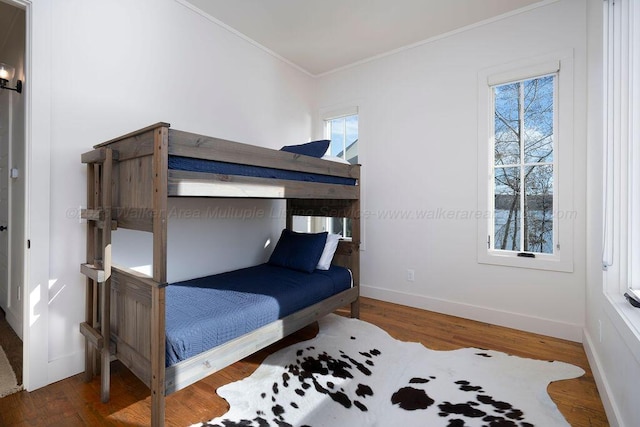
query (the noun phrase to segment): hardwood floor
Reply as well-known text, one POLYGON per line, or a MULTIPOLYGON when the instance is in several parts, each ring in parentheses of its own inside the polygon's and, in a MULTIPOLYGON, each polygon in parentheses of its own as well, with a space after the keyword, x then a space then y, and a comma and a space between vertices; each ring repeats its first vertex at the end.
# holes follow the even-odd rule
POLYGON ((15 332, 6 320, 4 311, 0 308, 0 345, 5 353, 14 371, 17 380, 17 384, 22 384, 23 345, 22 342, 15 332))
MULTIPOLYGON (((380 326, 397 339, 422 342, 427 347, 438 350, 448 350, 470 346, 500 351, 524 357, 565 361, 582 367, 587 373, 582 377, 553 383, 548 387, 549 394, 572 426, 608 426, 606 416, 585 354, 581 344, 406 307, 370 299, 362 298, 361 319, 380 326)), ((149 424, 150 405, 149 390, 121 364, 113 362, 111 400, 106 404, 101 404, 99 379, 84 384, 81 374, 30 393, 22 392, 0 399, 0 426, 145 426, 149 424)), ((268 354, 294 342, 311 338, 317 333, 317 325, 314 324, 262 351, 172 395, 167 398, 166 419, 167 426, 186 426, 222 415, 228 408, 226 402, 215 394, 216 387, 249 376, 268 354)), ((347 315, 346 309, 339 314, 347 315)))

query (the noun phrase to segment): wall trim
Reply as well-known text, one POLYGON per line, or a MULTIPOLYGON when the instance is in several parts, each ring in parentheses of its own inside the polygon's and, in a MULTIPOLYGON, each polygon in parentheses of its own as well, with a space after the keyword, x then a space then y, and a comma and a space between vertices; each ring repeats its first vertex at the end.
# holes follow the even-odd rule
POLYGON ((313 74, 291 61, 241 32, 228 25, 194 5, 187 0, 174 0, 178 3, 203 17, 248 43, 297 70, 310 77, 316 77, 313 74))
POLYGON ((361 285, 361 295, 367 297, 450 315, 534 333, 577 342, 582 342, 583 336, 583 325, 574 324, 499 310, 436 298, 429 297, 365 285, 361 285))
POLYGON ((427 44, 447 38, 502 20, 543 7, 556 3, 561 0, 542 0, 536 3, 474 23, 413 43, 401 47, 396 49, 354 62, 338 68, 314 75, 314 77, 322 77, 340 72, 371 62, 387 57, 395 55, 421 46, 427 44))
POLYGON ((615 427, 622 426, 620 412, 613 398, 612 389, 603 369, 601 361, 595 349, 597 348, 593 345, 593 341, 589 332, 585 329, 583 333, 583 346, 597 386, 598 391, 606 413, 610 426, 615 427))
POLYGON ((316 78, 325 76, 339 72, 390 56, 442 39, 498 21, 558 2, 559 0, 540 0, 539 2, 474 23, 413 43, 342 66, 325 72, 314 74, 289 60, 239 31, 228 25, 192 4, 187 0, 174 0, 178 3, 200 15, 233 34, 268 54, 282 61, 308 76, 316 78))
POLYGON ((25 8, 26 12, 27 39, 25 55, 25 70, 26 80, 23 94, 26 104, 26 158, 25 173, 26 185, 26 237, 31 243, 31 247, 25 251, 25 271, 23 297, 23 384, 26 390, 31 391, 47 385, 48 371, 49 339, 48 314, 48 288, 50 268, 50 188, 52 101, 51 78, 52 74, 52 29, 53 1, 11 0, 10 2, 25 8))

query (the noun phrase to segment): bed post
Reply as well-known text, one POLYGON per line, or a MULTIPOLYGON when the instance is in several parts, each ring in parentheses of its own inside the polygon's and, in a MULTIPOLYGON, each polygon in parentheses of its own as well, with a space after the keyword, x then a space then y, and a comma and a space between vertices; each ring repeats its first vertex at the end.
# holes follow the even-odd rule
MULTIPOLYGON (((154 132, 153 177, 153 280, 164 285, 167 281, 167 178, 168 156, 168 126, 160 126, 154 132)), ((152 289, 151 314, 151 424, 154 427, 164 426, 165 416, 165 287, 158 287, 152 289)))
MULTIPOLYGON (((358 295, 360 295, 359 285, 360 287, 360 246, 361 242, 360 199, 351 201, 349 216, 352 222, 352 243, 355 254, 353 255, 354 259, 352 266, 353 286, 358 288, 358 295)), ((359 297, 351 303, 351 318, 360 318, 360 304, 359 297)))
POLYGON ((109 147, 105 150, 105 158, 102 168, 102 185, 101 192, 104 221, 102 229, 101 243, 103 248, 102 255, 102 268, 104 272, 105 279, 101 287, 100 303, 101 323, 100 327, 102 332, 103 340, 103 346, 101 350, 101 399, 103 403, 109 402, 110 386, 110 326, 110 314, 111 310, 110 306, 111 286, 111 266, 112 262, 111 258, 112 248, 111 244, 112 196, 113 192, 112 187, 113 151, 109 147))
POLYGON ((82 155, 81 160, 88 165, 87 172, 87 209, 82 210, 81 217, 87 220, 87 262, 81 265, 80 272, 87 276, 87 284, 85 320, 80 326, 80 331, 85 337, 85 380, 90 381, 98 367, 96 354, 100 352, 101 380, 101 402, 109 401, 110 377, 110 297, 111 251, 112 209, 113 183, 112 176, 114 161, 118 155, 110 148, 103 148, 82 155))
MULTIPOLYGON (((96 314, 94 308, 94 294, 96 285, 93 279, 87 276, 86 281, 85 318, 85 322, 93 328, 98 328, 96 314)), ((96 373, 97 368, 95 348, 88 339, 85 339, 85 367, 84 378, 85 382, 90 382, 96 373)), ((86 221, 86 258, 87 262, 95 263, 95 255, 96 233, 97 229, 94 221, 86 221)), ((94 209, 95 205, 94 201, 95 175, 94 170, 95 166, 92 162, 87 165, 87 209, 94 209)))

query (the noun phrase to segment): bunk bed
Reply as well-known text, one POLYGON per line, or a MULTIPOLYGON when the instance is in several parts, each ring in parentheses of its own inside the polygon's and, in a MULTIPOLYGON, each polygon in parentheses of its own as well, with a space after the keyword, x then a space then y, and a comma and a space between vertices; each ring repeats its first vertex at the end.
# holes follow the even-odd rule
MULTIPOLYGON (((264 148, 172 129, 168 123, 159 123, 97 145, 82 156, 82 162, 87 165, 87 206, 81 213, 87 224, 86 262, 79 268, 87 278, 85 321, 79 327, 85 338, 85 380, 89 381, 99 372, 101 377, 101 400, 106 403, 109 399, 110 361, 118 359, 149 387, 151 392, 151 426, 164 425, 165 397, 271 344, 340 307, 350 305, 352 317, 359 317, 360 166, 345 164, 285 151, 264 148), (350 218, 352 222, 352 237, 339 240, 332 264, 349 270, 351 284, 320 295, 316 299, 292 308, 252 330, 222 341, 211 348, 173 360, 167 361, 167 318, 171 319, 173 292, 183 284, 167 285, 167 201, 169 197, 238 198, 286 199, 286 230, 292 230, 294 216, 314 216, 350 218), (112 263, 111 232, 120 228, 150 232, 153 236, 153 256, 152 275, 146 275, 112 263)), ((255 268, 272 268, 267 265, 255 268)))

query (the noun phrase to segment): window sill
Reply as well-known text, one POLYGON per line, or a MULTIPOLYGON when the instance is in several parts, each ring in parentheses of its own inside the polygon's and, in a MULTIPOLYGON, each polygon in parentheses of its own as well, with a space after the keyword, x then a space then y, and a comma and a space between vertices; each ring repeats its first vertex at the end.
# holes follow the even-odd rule
POLYGON ((604 310, 612 323, 640 365, 640 309, 632 307, 621 294, 604 292, 609 304, 604 304, 604 310))
POLYGON ((519 257, 514 253, 498 251, 488 251, 486 248, 478 253, 478 263, 485 264, 542 270, 573 273, 573 264, 571 260, 568 261, 557 256, 540 256, 533 258, 523 257, 519 257))

